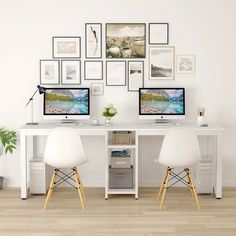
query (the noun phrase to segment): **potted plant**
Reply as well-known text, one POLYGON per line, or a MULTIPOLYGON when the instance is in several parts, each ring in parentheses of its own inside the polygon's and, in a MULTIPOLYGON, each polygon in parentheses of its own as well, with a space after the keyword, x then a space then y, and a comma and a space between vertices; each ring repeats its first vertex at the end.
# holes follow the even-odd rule
POLYGON ((109 104, 105 106, 103 111, 102 114, 105 118, 105 123, 106 125, 110 125, 112 123, 111 121, 112 117, 114 117, 117 113, 117 109, 112 105, 114 104, 109 104))
MULTIPOLYGON (((7 130, 0 128, 0 157, 2 156, 5 151, 5 154, 9 153, 13 153, 14 149, 16 149, 16 141, 17 143, 16 133, 15 131, 7 130)), ((2 187, 4 177, 2 176, 0 176, 0 190, 2 187)))

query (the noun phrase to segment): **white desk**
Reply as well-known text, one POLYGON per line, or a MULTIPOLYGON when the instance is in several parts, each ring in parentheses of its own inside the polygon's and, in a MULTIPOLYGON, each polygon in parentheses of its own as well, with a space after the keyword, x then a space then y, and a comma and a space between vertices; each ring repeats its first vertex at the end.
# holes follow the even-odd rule
MULTIPOLYGON (((135 184, 134 189, 125 192, 113 190, 109 190, 108 183, 108 151, 107 156, 105 156, 106 169, 105 192, 105 198, 107 198, 109 194, 121 194, 125 193, 134 194, 136 199, 138 196, 138 138, 141 136, 165 136, 168 130, 174 126, 154 126, 147 124, 115 124, 110 126, 98 126, 86 125, 82 126, 70 125, 68 126, 77 129, 80 135, 93 136, 102 136, 105 140, 105 148, 108 150, 109 146, 109 132, 111 131, 126 130, 133 131, 135 135, 135 144, 133 147, 135 151, 135 160, 136 164, 135 173, 135 184)), ((19 129, 20 133, 20 144, 21 166, 21 199, 27 199, 29 183, 29 178, 27 174, 28 167, 29 163, 29 159, 32 158, 33 152, 33 147, 32 136, 47 136, 53 128, 58 126, 54 124, 42 124, 44 123, 34 126, 24 126, 19 129)), ((215 154, 213 158, 213 183, 214 191, 216 198, 222 198, 222 143, 224 128, 217 125, 211 125, 207 127, 201 127, 194 125, 190 125, 186 125, 191 127, 195 130, 197 135, 202 136, 215 136, 215 154)))

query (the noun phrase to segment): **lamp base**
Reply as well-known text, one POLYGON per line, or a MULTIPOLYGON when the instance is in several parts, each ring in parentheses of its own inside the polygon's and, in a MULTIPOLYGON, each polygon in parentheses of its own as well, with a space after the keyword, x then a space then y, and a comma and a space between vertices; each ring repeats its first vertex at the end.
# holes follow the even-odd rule
POLYGON ((40 123, 34 122, 30 122, 26 123, 26 125, 38 125, 40 123))

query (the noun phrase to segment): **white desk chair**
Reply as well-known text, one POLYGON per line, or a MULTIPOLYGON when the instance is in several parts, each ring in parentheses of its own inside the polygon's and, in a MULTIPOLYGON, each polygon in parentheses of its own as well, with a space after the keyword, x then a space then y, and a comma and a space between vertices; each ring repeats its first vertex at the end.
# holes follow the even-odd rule
POLYGON ((196 164, 200 161, 200 153, 198 141, 197 136, 192 129, 188 128, 177 127, 171 129, 164 138, 158 161, 162 164, 168 167, 161 185, 157 198, 158 200, 162 192, 162 198, 160 204, 160 209, 162 209, 163 202, 165 197, 166 190, 175 184, 180 181, 190 188, 193 199, 195 199, 198 209, 200 209, 198 198, 191 173, 188 168, 196 164), (177 174, 173 172, 173 168, 183 168, 184 170, 177 174), (173 179, 177 180, 172 184, 168 186, 169 181, 173 180, 173 179), (185 175, 181 177, 184 172, 185 175), (187 177, 187 180, 184 179, 187 177))
POLYGON ((79 194, 82 208, 84 209, 84 202, 86 201, 85 196, 84 190, 81 182, 79 174, 76 167, 83 164, 88 161, 85 156, 83 148, 80 137, 78 133, 75 129, 71 128, 63 127, 59 127, 61 128, 56 128, 49 134, 46 145, 44 157, 45 163, 51 166, 55 167, 53 175, 50 184, 45 203, 44 208, 45 210, 54 189, 56 187, 65 181, 77 189, 79 194), (67 168, 71 169, 70 173, 65 175, 60 169, 62 168, 67 168), (76 183, 76 187, 70 182, 72 181, 76 183), (56 181, 56 177, 58 177, 59 181, 56 181))

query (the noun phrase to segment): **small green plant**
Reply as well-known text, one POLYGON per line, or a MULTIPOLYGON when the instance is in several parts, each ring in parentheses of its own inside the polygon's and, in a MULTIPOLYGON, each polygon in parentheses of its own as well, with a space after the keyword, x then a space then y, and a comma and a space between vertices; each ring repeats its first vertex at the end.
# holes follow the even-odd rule
POLYGON ((105 106, 103 111, 102 114, 104 117, 109 118, 115 116, 117 113, 117 109, 112 105, 114 104, 109 104, 105 106))
POLYGON ((17 132, 13 131, 6 130, 2 128, 0 128, 0 141, 1 141, 6 155, 9 151, 9 153, 13 153, 13 150, 16 149, 16 144, 17 140, 16 133, 17 132))

